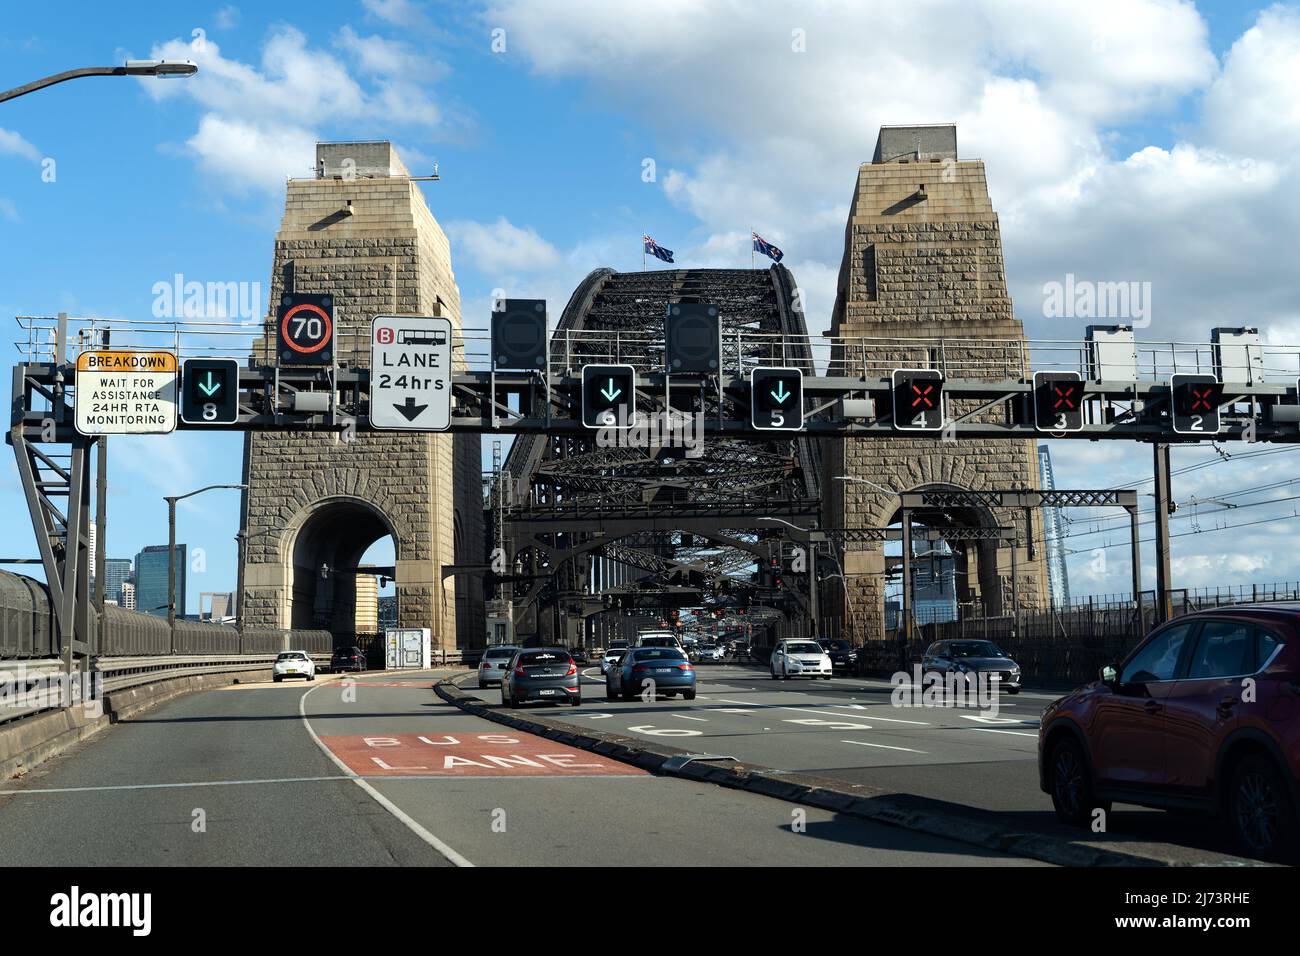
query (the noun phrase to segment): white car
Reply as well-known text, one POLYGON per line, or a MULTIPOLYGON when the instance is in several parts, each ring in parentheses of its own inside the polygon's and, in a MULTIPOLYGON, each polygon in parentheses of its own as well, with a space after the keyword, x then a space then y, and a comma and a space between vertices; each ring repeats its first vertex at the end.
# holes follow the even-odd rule
POLYGON ((614 641, 605 651, 601 661, 601 671, 603 675, 608 674, 611 667, 621 659, 628 649, 626 641, 614 641))
POLYGON ((520 648, 513 645, 494 645, 486 648, 480 663, 478 671, 478 687, 483 688, 495 684, 499 686, 510 662, 514 655, 520 648))
POLYGON ((282 652, 278 655, 273 667, 273 681, 278 683, 286 678, 295 677, 301 677, 309 681, 314 681, 316 673, 316 665, 307 653, 299 650, 282 652))
POLYGON ((826 680, 830 680, 833 672, 831 658, 817 642, 808 640, 785 640, 778 643, 771 656, 770 667, 772 679, 787 679, 791 677, 805 676, 812 678, 821 677, 826 680))

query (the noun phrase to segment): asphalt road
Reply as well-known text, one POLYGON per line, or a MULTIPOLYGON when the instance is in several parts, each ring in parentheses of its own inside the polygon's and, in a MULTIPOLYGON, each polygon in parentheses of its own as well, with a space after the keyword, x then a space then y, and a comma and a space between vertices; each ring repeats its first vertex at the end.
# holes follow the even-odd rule
POLYGON ((20 779, 0 783, 0 865, 274 865, 307 866, 390 865, 895 865, 1035 865, 1033 861, 707 784, 654 775, 469 715, 440 701, 430 689, 435 674, 371 674, 351 682, 320 679, 313 684, 247 685, 186 696, 111 728, 20 779))
MULTIPOLYGON (((584 668, 584 705, 580 709, 543 707, 537 712, 557 720, 762 765, 880 787, 971 818, 1117 849, 1141 849, 1182 864, 1236 862, 1219 827, 1203 818, 1119 805, 1109 816, 1106 833, 1095 834, 1058 824, 1049 797, 1039 789, 1037 775, 1037 731, 1041 710, 1060 694, 1027 689, 1016 695, 1000 694, 997 710, 974 707, 894 706, 888 681, 858 678, 772 680, 766 669, 749 665, 701 664, 698 669, 698 697, 689 704, 680 698, 607 702, 599 667, 584 668)), ((476 690, 472 678, 465 689, 499 706, 498 689, 476 690)))

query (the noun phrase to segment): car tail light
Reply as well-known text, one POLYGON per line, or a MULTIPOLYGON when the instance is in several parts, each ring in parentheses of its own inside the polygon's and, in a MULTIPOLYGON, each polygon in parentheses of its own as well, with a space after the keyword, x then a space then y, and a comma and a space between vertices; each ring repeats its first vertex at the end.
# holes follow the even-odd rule
POLYGON ((521 677, 525 677, 526 673, 522 664, 514 669, 514 675, 521 677))
POLYGON ((684 671, 690 671, 694 670, 693 665, 689 663, 685 663, 678 665, 678 668, 684 671))
POLYGON ((577 667, 575 663, 571 661, 568 671, 566 672, 566 676, 574 676, 577 672, 577 667))

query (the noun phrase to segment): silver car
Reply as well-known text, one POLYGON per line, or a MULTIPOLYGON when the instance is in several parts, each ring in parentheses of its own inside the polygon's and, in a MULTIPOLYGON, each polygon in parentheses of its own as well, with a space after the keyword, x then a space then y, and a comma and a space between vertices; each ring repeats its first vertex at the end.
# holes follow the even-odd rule
POLYGON ((521 648, 511 645, 495 645, 489 647, 485 650, 478 669, 478 686, 482 688, 501 684, 503 676, 513 656, 521 648))

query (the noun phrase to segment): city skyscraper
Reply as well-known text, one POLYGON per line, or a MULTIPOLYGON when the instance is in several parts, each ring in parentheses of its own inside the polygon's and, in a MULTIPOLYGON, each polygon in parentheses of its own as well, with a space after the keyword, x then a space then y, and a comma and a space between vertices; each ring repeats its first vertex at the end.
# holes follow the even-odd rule
MULTIPOLYGON (((168 601, 168 547, 164 545, 145 546, 137 555, 135 561, 135 592, 137 609, 158 616, 166 617, 168 601)), ((185 614, 187 548, 186 544, 176 544, 176 617, 180 620, 185 614)))
MULTIPOLYGON (((1044 537, 1050 596, 1053 607, 1064 607, 1070 604, 1070 593, 1064 543, 1065 527, 1064 516, 1060 508, 1043 508, 1044 537)), ((1046 445, 1039 445, 1038 449, 1041 489, 1056 490, 1050 452, 1046 445)))
POLYGON ((133 571, 133 562, 129 559, 118 559, 106 558, 104 572, 105 600, 114 602, 125 607, 122 597, 123 585, 131 580, 133 571))

